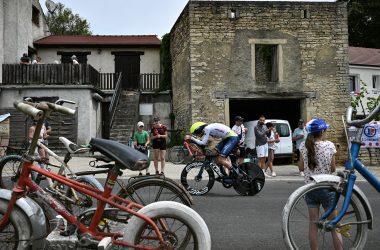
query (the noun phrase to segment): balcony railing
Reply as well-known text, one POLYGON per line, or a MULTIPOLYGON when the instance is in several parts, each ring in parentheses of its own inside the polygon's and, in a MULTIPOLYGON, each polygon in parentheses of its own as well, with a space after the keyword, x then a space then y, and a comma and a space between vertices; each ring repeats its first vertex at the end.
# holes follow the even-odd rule
POLYGON ((99 84, 99 72, 90 65, 88 64, 80 64, 76 65, 70 64, 31 64, 27 65, 23 64, 2 64, 2 85, 10 85, 19 84, 26 85, 43 84, 47 85, 60 84, 66 85, 67 84, 73 84, 86 85, 88 84, 96 86, 99 84))
MULTIPOLYGON (((115 90, 118 77, 118 73, 100 73, 89 64, 81 64, 77 65, 69 64, 30 64, 26 65, 16 64, 2 64, 2 79, 0 85, 68 85, 72 84, 81 85, 92 85, 101 90, 108 90, 113 91, 115 90)), ((141 91, 155 91, 161 88, 162 75, 158 73, 145 73, 140 74, 139 83, 139 87, 141 91)))

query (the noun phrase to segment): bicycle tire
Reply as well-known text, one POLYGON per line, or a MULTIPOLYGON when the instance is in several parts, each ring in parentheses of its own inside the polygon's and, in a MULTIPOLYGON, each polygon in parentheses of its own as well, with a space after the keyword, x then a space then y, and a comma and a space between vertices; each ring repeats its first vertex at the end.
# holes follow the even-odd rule
POLYGON ((185 166, 181 173, 181 183, 187 190, 191 195, 203 195, 209 192, 212 188, 214 184, 215 180, 215 176, 213 170, 207 165, 203 171, 201 179, 196 179, 197 176, 203 164, 203 161, 195 161, 190 163, 185 166))
POLYGON ((117 195, 118 196, 124 199, 130 200, 137 203, 145 206, 151 203, 159 201, 173 201, 178 202, 190 207, 191 206, 191 202, 187 196, 181 188, 175 186, 170 182, 164 179, 151 177, 143 180, 130 183, 127 187, 121 189, 117 195))
POLYGON ((168 160, 174 164, 180 164, 184 162, 185 158, 185 150, 183 146, 175 146, 171 148, 170 149, 168 153, 168 160))
MULTIPOLYGON (((236 180, 234 184, 233 185, 234 190, 239 194, 243 196, 253 196, 259 193, 263 188, 265 184, 265 176, 262 170, 257 164, 251 163, 243 163, 239 165, 239 171, 243 170, 249 176, 244 176, 241 178, 236 177, 236 180)), ((235 173, 233 174, 236 176, 235 173)))
POLYGON ((0 163, 0 188, 5 189, 12 190, 12 189, 14 185, 17 181, 18 177, 16 177, 16 175, 20 166, 22 162, 22 157, 18 155, 11 155, 1 158, 0 163))
MULTIPOLYGON (((33 243, 32 236, 32 230, 29 219, 16 205, 13 209, 9 219, 8 225, 0 232, 0 250, 17 249, 30 249, 33 243)), ((8 201, 0 199, 0 221, 7 210, 8 205, 8 201)))
MULTIPOLYGON (((282 219, 282 228, 284 241, 288 249, 304 249, 309 248, 309 242, 308 237, 309 227, 308 208, 304 199, 305 195, 313 191, 317 191, 330 192, 334 195, 338 194, 338 185, 334 183, 326 183, 311 183, 297 189, 289 198, 283 210, 282 219)), ((346 223, 352 227, 348 230, 349 236, 342 237, 343 245, 344 249, 364 249, 367 237, 368 226, 364 224, 355 224, 355 222, 362 222, 367 220, 365 210, 358 197, 353 192, 349 208, 340 222, 342 224, 346 223)), ((334 249, 331 237, 331 232, 327 232, 322 226, 318 230, 318 243, 323 243, 323 245, 318 247, 320 249, 334 249)), ((340 194, 341 196, 337 205, 336 210, 340 211, 344 199, 343 198, 344 194, 340 194)), ((342 230, 346 228, 337 226, 342 230)), ((320 208, 320 216, 322 210, 320 208)))
MULTIPOLYGON (((192 209, 180 203, 168 201, 160 201, 146 206, 138 211, 153 220, 159 228, 162 235, 170 249, 198 249, 207 250, 211 249, 211 239, 209 231, 206 224, 201 216, 192 209), (166 226, 160 225, 164 223, 166 226)), ((160 246, 159 241, 151 238, 148 236, 155 236, 154 230, 143 220, 136 216, 133 216, 128 222, 125 230, 123 239, 124 241, 145 246, 156 247, 160 246)))

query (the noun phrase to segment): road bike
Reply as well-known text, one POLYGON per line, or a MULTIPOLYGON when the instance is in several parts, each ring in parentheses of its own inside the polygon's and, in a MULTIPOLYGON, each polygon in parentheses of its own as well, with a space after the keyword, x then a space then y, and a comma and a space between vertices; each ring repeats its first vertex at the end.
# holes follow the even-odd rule
MULTIPOLYGON (((380 112, 380 104, 364 120, 351 120, 352 112, 352 107, 348 108, 346 114, 346 122, 342 116, 343 123, 357 128, 357 132, 355 138, 351 144, 344 172, 340 172, 336 175, 328 175, 324 174, 311 176, 314 182, 301 187, 294 191, 289 198, 283 210, 282 221, 282 226, 283 236, 286 246, 290 249, 304 249, 309 248, 308 234, 310 223, 315 223, 318 228, 318 243, 320 249, 334 249, 334 243, 331 236, 332 232, 337 233, 340 240, 334 242, 342 249, 365 249, 368 230, 373 228, 373 213, 368 199, 358 186, 355 185, 356 176, 355 169, 380 193, 380 180, 376 178, 358 158, 357 158, 362 144, 361 137, 364 130, 370 129, 371 125, 362 127, 373 119, 380 112), (330 203, 325 205, 324 210, 320 209, 319 218, 315 221, 309 221, 305 197, 318 194, 328 195, 330 203)), ((348 145, 351 143, 347 140, 348 145)))
POLYGON ((203 160, 204 156, 201 148, 199 148, 196 144, 192 143, 188 143, 187 141, 184 141, 183 145, 179 146, 175 146, 169 149, 168 152, 168 160, 173 163, 176 164, 180 164, 188 161, 191 162, 195 160, 203 160))
POLYGON ((229 176, 225 171, 223 166, 219 166, 214 163, 214 159, 218 154, 213 151, 205 150, 203 152, 204 160, 195 160, 185 166, 181 173, 181 182, 191 195, 203 195, 209 192, 212 188, 216 180, 217 181, 222 183, 223 187, 228 188, 233 187, 238 194, 245 196, 253 196, 260 192, 264 186, 265 182, 265 177, 263 172, 257 164, 249 162, 238 165, 236 163, 236 155, 229 155, 232 165, 229 176))
MULTIPOLYGON (((78 236, 78 247, 95 247, 103 244, 108 241, 115 246, 131 247, 137 249, 183 249, 187 247, 198 249, 211 249, 211 243, 210 234, 204 220, 194 210, 180 203, 168 201, 164 201, 153 203, 145 207, 132 201, 115 196, 111 193, 121 169, 142 170, 149 166, 149 160, 145 155, 127 146, 114 141, 96 138, 90 140, 92 151, 101 153, 116 163, 109 169, 103 192, 73 180, 33 165, 32 160, 24 159, 17 183, 12 191, 2 189, 0 193, 0 235, 1 249, 44 249, 47 225, 43 211, 39 205, 24 195, 29 194, 37 196, 45 203, 50 206, 68 222, 69 233, 78 236), (97 207, 86 211, 79 215, 73 215, 53 197, 30 178, 30 172, 36 172, 97 200, 97 207)), ((35 132, 27 156, 32 158, 44 119, 53 111, 73 115, 75 110, 51 103, 15 102, 15 107, 22 112, 31 116, 38 120, 35 132)))

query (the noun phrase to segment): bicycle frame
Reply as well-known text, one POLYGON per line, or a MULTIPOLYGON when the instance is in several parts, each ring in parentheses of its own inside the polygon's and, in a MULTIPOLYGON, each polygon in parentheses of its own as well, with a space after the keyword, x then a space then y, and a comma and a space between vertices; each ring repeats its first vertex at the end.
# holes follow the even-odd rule
MULTIPOLYGON (((361 144, 362 144, 360 140, 362 133, 363 128, 359 128, 356 137, 354 141, 352 141, 350 151, 352 162, 349 160, 346 162, 345 169, 349 174, 345 192, 346 195, 343 204, 342 208, 339 212, 337 216, 327 225, 330 228, 335 228, 337 224, 343 217, 347 211, 351 198, 351 197, 356 179, 355 169, 372 185, 370 186, 374 187, 380 193, 380 182, 366 167, 361 161, 357 159, 360 150, 361 144)), ((326 219, 331 213, 334 209, 340 197, 335 198, 333 206, 327 211, 323 214, 320 220, 326 219)))
POLYGON ((7 223, 14 205, 18 197, 24 196, 26 192, 35 193, 45 202, 49 204, 54 210, 70 223, 77 226, 80 232, 90 234, 94 240, 99 241, 105 237, 112 237, 113 244, 137 248, 138 249, 154 249, 152 248, 144 248, 144 246, 136 245, 118 240, 116 239, 123 236, 119 233, 109 233, 97 232, 97 227, 101 221, 106 204, 109 204, 121 210, 138 217, 148 222, 157 234, 157 238, 163 245, 163 239, 156 224, 151 219, 144 215, 137 212, 137 210, 144 207, 136 203, 121 198, 111 194, 112 190, 117 178, 119 168, 116 166, 110 170, 107 179, 104 192, 103 192, 71 179, 68 179, 63 176, 53 173, 34 165, 29 162, 24 162, 22 168, 20 177, 17 184, 14 188, 12 193, 12 197, 9 203, 7 212, 0 223, 0 230, 3 230, 7 223), (31 170, 39 173, 85 194, 95 198, 99 201, 96 211, 92 219, 89 227, 86 226, 79 222, 76 216, 72 214, 54 198, 42 188, 31 180, 29 177, 31 170))

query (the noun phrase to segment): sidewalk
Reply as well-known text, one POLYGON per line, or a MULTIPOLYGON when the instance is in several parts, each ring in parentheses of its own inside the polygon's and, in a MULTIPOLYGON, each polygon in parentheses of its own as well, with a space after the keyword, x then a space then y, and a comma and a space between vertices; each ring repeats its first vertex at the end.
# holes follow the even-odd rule
MULTIPOLYGON (((299 176, 298 167, 292 164, 286 165, 275 165, 274 169, 278 177, 267 177, 266 180, 269 181, 303 181, 304 177, 299 176)), ((90 167, 89 164, 90 161, 94 160, 94 158, 88 157, 73 157, 69 164, 70 168, 75 172, 84 171, 94 170, 94 168, 90 167)), ((165 171, 165 176, 175 180, 179 180, 182 171, 186 164, 174 164, 170 162, 166 162, 165 171)), ((132 171, 127 169, 122 171, 124 172, 122 179, 124 178, 138 175, 138 171, 132 171)), ((380 179, 380 166, 376 167, 368 167, 369 171, 373 173, 376 177, 380 179)), ((154 171, 153 161, 151 161, 150 166, 150 173, 154 175, 155 169, 154 171)), ((364 178, 357 172, 357 181, 364 181, 364 178)), ((343 171, 345 167, 338 167, 338 171, 343 171)), ((102 174, 103 175, 96 175, 100 178, 104 178, 107 176, 102 174)), ((143 174, 145 174, 145 170, 142 170, 143 174)), ((160 170, 160 164, 159 167, 160 170)))

